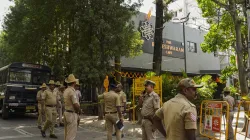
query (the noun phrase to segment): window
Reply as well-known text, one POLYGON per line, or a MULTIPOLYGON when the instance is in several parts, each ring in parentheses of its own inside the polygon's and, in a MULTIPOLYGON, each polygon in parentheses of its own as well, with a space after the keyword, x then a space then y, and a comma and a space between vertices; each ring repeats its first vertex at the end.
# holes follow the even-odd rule
POLYGON ((218 51, 214 51, 214 57, 218 57, 218 51))
POLYGON ((173 13, 173 17, 177 17, 177 11, 174 11, 173 13))
POLYGON ((197 53, 197 44, 193 42, 188 41, 187 47, 189 48, 187 48, 189 52, 197 53))
POLYGON ((32 74, 32 84, 39 85, 41 85, 43 83, 48 83, 50 78, 50 73, 49 72, 37 71, 33 71, 32 74))
POLYGON ((11 79, 8 81, 13 82, 17 82, 26 83, 30 83, 31 81, 31 72, 29 71, 20 70, 16 71, 17 70, 13 71, 10 71, 9 79, 11 79))

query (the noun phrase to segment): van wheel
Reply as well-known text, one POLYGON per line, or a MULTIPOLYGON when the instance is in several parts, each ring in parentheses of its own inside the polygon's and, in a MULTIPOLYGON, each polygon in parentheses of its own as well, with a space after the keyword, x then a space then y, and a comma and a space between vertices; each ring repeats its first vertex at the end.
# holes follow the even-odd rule
POLYGON ((9 109, 7 108, 3 105, 2 108, 2 119, 7 120, 9 117, 9 109))

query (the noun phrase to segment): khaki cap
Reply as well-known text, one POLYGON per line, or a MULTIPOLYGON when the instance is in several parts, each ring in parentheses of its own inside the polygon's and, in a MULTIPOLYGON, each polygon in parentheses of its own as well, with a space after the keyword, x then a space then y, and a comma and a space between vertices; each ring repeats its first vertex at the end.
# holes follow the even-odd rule
POLYGON ((155 86, 157 84, 155 82, 150 80, 147 80, 144 82, 144 86, 151 85, 155 86))
POLYGON ((55 84, 56 86, 60 86, 61 85, 59 81, 58 80, 55 84))
POLYGON ((50 80, 48 84, 49 85, 55 85, 55 84, 54 80, 50 80))
POLYGON ((178 84, 178 88, 191 88, 189 87, 200 88, 204 86, 202 85, 197 85, 194 81, 193 79, 189 78, 184 78, 186 79, 182 79, 178 84))
POLYGON ((65 80, 66 83, 72 83, 77 81, 77 80, 73 74, 70 74, 65 80))
POLYGON ((225 92, 230 92, 230 88, 229 87, 225 87, 223 90, 223 94, 225 92))
POLYGON ((59 88, 64 88, 66 87, 62 84, 61 83, 59 88))
POLYGON ((41 87, 40 85, 40 88, 46 88, 47 86, 44 82, 41 87))
POLYGON ((79 86, 80 85, 79 80, 80 79, 77 79, 76 84, 77 85, 79 86))

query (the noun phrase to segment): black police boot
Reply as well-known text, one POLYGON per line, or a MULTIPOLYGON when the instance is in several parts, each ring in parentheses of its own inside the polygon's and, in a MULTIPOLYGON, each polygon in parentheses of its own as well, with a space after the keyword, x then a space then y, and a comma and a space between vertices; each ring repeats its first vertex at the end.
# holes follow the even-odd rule
POLYGON ((58 138, 55 134, 51 134, 50 137, 50 138, 54 138, 57 139, 58 138))
POLYGON ((45 131, 41 130, 41 133, 42 137, 46 137, 46 135, 45 131))

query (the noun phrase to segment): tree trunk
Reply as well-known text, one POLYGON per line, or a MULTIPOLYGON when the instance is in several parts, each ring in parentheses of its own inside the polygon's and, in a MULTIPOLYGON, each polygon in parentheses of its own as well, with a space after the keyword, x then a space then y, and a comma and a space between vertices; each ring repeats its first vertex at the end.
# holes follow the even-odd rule
MULTIPOLYGON (((249 95, 248 94, 248 90, 246 77, 247 73, 245 71, 244 62, 243 53, 243 49, 241 33, 241 24, 238 18, 238 17, 237 13, 232 13, 235 25, 236 39, 236 48, 235 48, 237 56, 237 60, 236 60, 238 64, 238 72, 241 92, 241 96, 249 95)), ((246 131, 246 127, 247 121, 245 117, 245 121, 244 126, 242 130, 242 132, 244 132, 246 131)), ((244 110, 248 110, 248 106, 242 105, 244 106, 244 110)))
POLYGON ((157 76, 160 75, 161 71, 162 55, 162 39, 163 23, 163 0, 157 0, 156 3, 156 13, 155 30, 154 42, 155 44, 154 48, 153 61, 153 70, 156 74, 157 76))
POLYGON ((115 56, 115 78, 116 84, 122 83, 121 82, 121 64, 120 59, 121 59, 120 55, 116 55, 118 56, 115 56))

